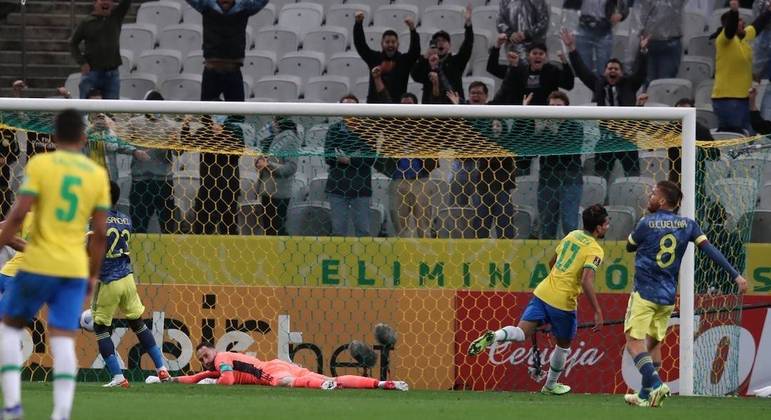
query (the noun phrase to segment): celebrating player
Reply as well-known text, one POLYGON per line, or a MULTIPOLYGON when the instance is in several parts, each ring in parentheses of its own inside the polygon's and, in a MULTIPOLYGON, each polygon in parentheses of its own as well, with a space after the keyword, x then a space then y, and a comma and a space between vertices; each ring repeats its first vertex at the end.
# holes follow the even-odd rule
POLYGON ((539 325, 550 324, 557 343, 550 357, 550 367, 546 383, 540 392, 545 394, 560 395, 570 392, 571 387, 557 382, 569 353, 571 343, 577 332, 577 298, 583 289, 594 311, 594 331, 603 324, 602 312, 594 291, 593 283, 596 271, 601 264, 604 254, 603 250, 596 240, 603 238, 609 227, 608 213, 604 207, 596 203, 582 212, 583 230, 576 230, 569 233, 560 241, 549 264, 551 268, 550 273, 534 290, 534 295, 525 309, 517 326, 507 326, 494 332, 488 331, 470 344, 468 351, 468 355, 476 355, 495 342, 523 342, 532 336, 539 325))
POLYGON ((677 184, 670 181, 659 181, 649 197, 648 210, 651 214, 642 218, 628 238, 627 251, 636 252, 635 263, 634 292, 630 295, 624 326, 627 350, 634 359, 635 365, 642 375, 642 386, 639 394, 625 394, 625 401, 632 405, 656 407, 661 405, 663 401, 670 393, 669 387, 661 381, 657 373, 657 368, 661 363, 661 343, 665 337, 669 318, 674 308, 680 264, 689 242, 693 242, 710 258, 730 274, 737 284, 739 293, 745 293, 747 282, 716 248, 710 244, 698 225, 694 220, 674 214, 682 198, 682 194, 677 184))
MULTIPOLYGON (((107 231, 108 241, 106 245, 104 262, 100 275, 100 279, 92 306, 95 332, 100 353, 113 379, 103 387, 128 387, 129 383, 122 373, 111 337, 113 315, 120 308, 128 320, 129 325, 136 335, 143 348, 150 356, 155 366, 160 380, 165 382, 170 377, 161 352, 151 332, 141 318, 145 308, 139 297, 134 280, 128 244, 132 230, 131 218, 112 207, 107 216, 107 231)), ((111 205, 115 206, 120 196, 120 190, 117 184, 110 182, 111 205)))
POLYGON ((110 208, 108 178, 105 170, 80 153, 86 141, 82 115, 74 110, 65 110, 57 115, 55 121, 55 139, 58 151, 34 156, 27 164, 24 182, 0 236, 0 248, 12 240, 30 209, 34 206, 29 240, 16 277, 11 281, 0 304, 3 322, 0 326, 0 359, 4 405, 3 419, 23 417, 21 402, 21 331, 45 303, 48 307, 48 335, 53 357, 54 406, 51 419, 69 419, 74 395, 77 366, 74 343, 74 333, 78 330, 81 308, 88 290, 96 283, 101 265, 106 233, 106 212, 110 208), (90 217, 93 232, 87 253, 83 243, 83 233, 87 228, 90 217))
MULTIPOLYGON (((205 379, 210 379, 212 383, 223 385, 263 385, 279 387, 328 389, 343 388, 399 390, 408 391, 408 383, 401 381, 380 381, 373 378, 351 375, 331 377, 316 373, 292 363, 277 359, 265 361, 241 353, 229 352, 219 352, 211 345, 207 343, 201 343, 196 350, 196 356, 206 371, 194 375, 173 377, 169 381, 187 384, 195 384, 205 379)), ((156 377, 149 377, 147 383, 160 382, 156 377)))

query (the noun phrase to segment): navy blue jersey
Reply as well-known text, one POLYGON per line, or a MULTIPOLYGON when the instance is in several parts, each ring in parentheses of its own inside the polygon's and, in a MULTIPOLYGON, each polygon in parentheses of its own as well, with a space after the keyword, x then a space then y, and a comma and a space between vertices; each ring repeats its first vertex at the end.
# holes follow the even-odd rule
POLYGON ((132 273, 130 254, 128 245, 132 230, 132 225, 130 217, 114 209, 108 212, 107 219, 107 233, 106 249, 103 263, 100 275, 100 280, 105 283, 120 279, 132 273))
POLYGON ((679 271, 682 259, 689 241, 698 245, 707 239, 695 221, 664 210, 660 210, 642 218, 629 236, 629 242, 637 247, 635 262, 635 290, 645 299, 658 304, 671 305, 675 303, 679 271))

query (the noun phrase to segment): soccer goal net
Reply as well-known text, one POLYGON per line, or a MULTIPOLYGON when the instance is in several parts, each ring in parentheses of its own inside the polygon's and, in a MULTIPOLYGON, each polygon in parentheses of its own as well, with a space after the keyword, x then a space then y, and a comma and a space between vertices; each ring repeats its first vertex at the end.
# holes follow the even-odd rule
MULTIPOLYGON (((50 151, 53 114, 69 106, 82 111, 88 123, 88 140, 84 152, 105 166, 122 192, 115 208, 132 218, 131 259, 147 321, 175 374, 201 370, 193 349, 201 340, 212 341, 218 349, 252 353, 263 359, 284 358, 331 376, 359 372, 409 381, 411 387, 424 389, 539 390, 553 344, 546 332, 524 345, 496 345, 476 358, 466 355, 468 344, 486 330, 517 323, 533 288, 549 273, 548 263, 561 236, 581 226, 580 210, 595 203, 606 204, 612 225, 602 244, 606 255, 595 281, 607 325, 596 333, 583 326, 593 319, 588 303, 579 298, 579 328, 562 379, 578 392, 625 392, 638 386, 639 376, 624 349, 623 321, 634 276, 634 255, 625 251, 625 240, 645 210, 654 183, 665 178, 681 183, 685 195, 680 213, 697 219, 708 237, 750 281, 750 296, 738 297, 732 281, 716 265, 690 252, 682 265, 678 303, 663 350, 662 377, 683 394, 744 394, 753 380, 756 337, 761 337, 766 310, 742 311, 742 306, 768 303, 771 281, 753 280, 749 272, 770 264, 768 246, 750 243, 757 198, 769 169, 763 137, 708 143, 695 143, 695 110, 683 108, 528 107, 395 105, 22 100, 2 99, 0 105, 8 191, 17 188, 25 161, 33 154, 50 151), (347 350, 352 339, 374 346, 378 358, 362 365, 347 350), (376 323, 388 324, 396 331, 396 343, 372 335, 376 323)), ((30 325, 24 341, 25 376, 36 381, 50 376, 51 360, 46 344, 46 319, 43 313, 30 325)), ((113 340, 130 380, 141 380, 152 365, 119 313, 113 323, 113 340)), ((92 332, 77 336, 82 380, 108 380, 92 332)))

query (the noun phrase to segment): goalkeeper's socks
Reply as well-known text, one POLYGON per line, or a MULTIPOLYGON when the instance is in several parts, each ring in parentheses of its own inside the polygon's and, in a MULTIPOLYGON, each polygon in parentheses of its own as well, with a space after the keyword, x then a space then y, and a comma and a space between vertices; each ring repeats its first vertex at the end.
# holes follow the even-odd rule
POLYGON ((564 368, 566 360, 570 352, 570 348, 562 348, 555 345, 550 358, 550 367, 545 386, 550 389, 553 388, 560 376, 564 368))
POLYGON ((2 386, 4 405, 5 409, 14 409, 21 404, 21 365, 22 361, 21 340, 22 330, 4 324, 0 324, 0 372, 2 372, 2 386))
POLYGON ((165 366, 162 354, 150 330, 143 324, 139 332, 135 332, 139 341, 144 349, 152 359, 156 369, 160 369, 165 366))
POLYGON ((642 381, 642 388, 640 392, 640 398, 647 399, 647 394, 652 389, 659 387, 662 383, 656 371, 650 353, 644 352, 637 355, 634 359, 635 365, 640 372, 643 378, 642 381), (648 392, 645 392, 647 388, 648 392))
POLYGON ((53 357, 54 378, 54 407, 51 419, 69 419, 73 402, 76 382, 77 366, 74 343, 74 339, 70 337, 58 336, 53 336, 50 340, 53 357))
POLYGON ((512 341, 519 342, 525 342, 525 336, 524 331, 520 328, 516 326, 507 326, 503 328, 495 331, 495 341, 500 342, 512 341))
POLYGON ((338 377, 335 379, 338 385, 344 389, 346 388, 363 389, 372 389, 377 388, 380 382, 378 379, 359 376, 351 375, 344 375, 338 377))

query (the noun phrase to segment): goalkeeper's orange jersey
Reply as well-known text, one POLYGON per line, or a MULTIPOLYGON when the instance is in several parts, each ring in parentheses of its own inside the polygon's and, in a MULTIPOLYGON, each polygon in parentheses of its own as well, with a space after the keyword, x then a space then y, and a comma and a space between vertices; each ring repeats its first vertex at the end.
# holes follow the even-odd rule
POLYGON ((262 361, 258 358, 240 353, 228 352, 218 352, 214 360, 214 365, 215 369, 219 374, 218 384, 264 385, 277 386, 281 378, 291 376, 296 378, 314 373, 307 369, 283 360, 275 359, 268 361, 262 361))

